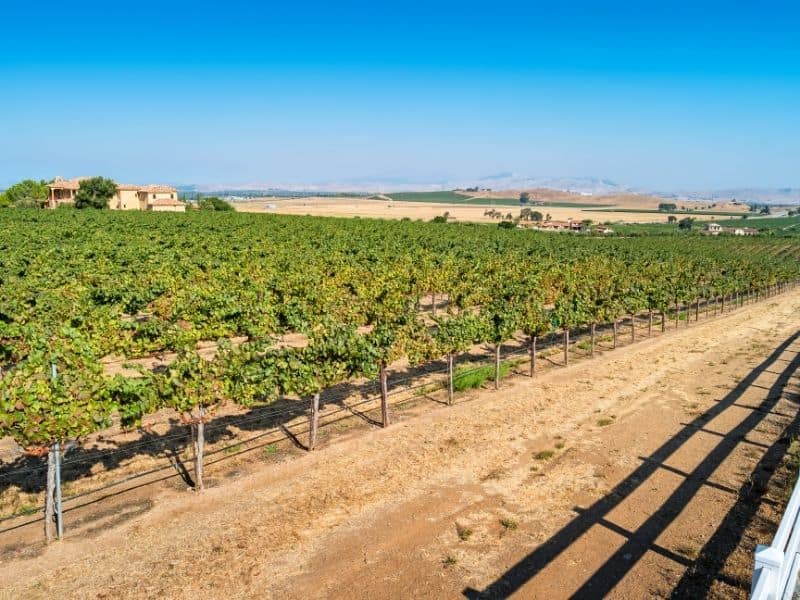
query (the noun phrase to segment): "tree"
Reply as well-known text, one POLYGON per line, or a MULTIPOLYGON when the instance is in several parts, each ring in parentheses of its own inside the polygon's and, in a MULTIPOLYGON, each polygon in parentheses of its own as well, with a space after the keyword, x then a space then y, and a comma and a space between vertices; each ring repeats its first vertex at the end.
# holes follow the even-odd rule
POLYGON ((530 200, 530 196, 529 192, 521 192, 519 198, 520 205, 521 204, 527 204, 530 200))
POLYGON ((771 214, 771 208, 770 206, 765 204, 761 209, 760 212, 760 214, 769 215, 771 214))
POLYGON ((217 197, 207 197, 199 200, 198 202, 198 206, 201 210, 222 211, 230 212, 235 210, 231 204, 217 197))
POLYGON ((515 228, 513 221, 503 220, 498 224, 500 228, 508 229, 512 229, 515 228))
POLYGON ((101 209, 108 208, 108 202, 117 193, 117 185, 113 180, 100 177, 93 177, 81 181, 75 199, 75 207, 79 209, 88 208, 101 209))
POLYGON ((46 181, 35 181, 30 179, 26 179, 9 187, 0 198, 0 206, 9 205, 19 208, 41 208, 46 204, 49 193, 49 189, 46 181))
POLYGON ((692 229, 695 219, 690 217, 682 218, 678 223, 678 227, 680 230, 689 231, 692 229))
POLYGON ((674 203, 659 203, 658 208, 659 211, 664 212, 669 212, 677 210, 677 205, 674 203))
POLYGON ((541 222, 543 217, 542 213, 538 211, 532 211, 530 214, 530 219, 535 222, 541 222))

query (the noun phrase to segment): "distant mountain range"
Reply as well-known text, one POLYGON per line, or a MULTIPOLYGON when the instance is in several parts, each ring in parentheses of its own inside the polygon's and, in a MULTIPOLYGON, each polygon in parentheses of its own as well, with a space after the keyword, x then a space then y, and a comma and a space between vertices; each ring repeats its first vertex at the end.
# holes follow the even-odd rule
POLYGON ((557 177, 525 176, 510 172, 502 172, 477 178, 426 182, 402 179, 353 180, 310 184, 280 183, 253 183, 222 185, 181 185, 177 189, 187 192, 213 193, 232 196, 246 196, 271 195, 278 196, 301 195, 322 195, 365 194, 407 191, 439 191, 470 188, 489 188, 493 190, 549 189, 586 195, 598 196, 616 194, 631 194, 650 195, 671 199, 696 200, 738 200, 744 202, 779 204, 800 204, 800 188, 743 188, 664 191, 623 185, 606 178, 588 177, 557 177))

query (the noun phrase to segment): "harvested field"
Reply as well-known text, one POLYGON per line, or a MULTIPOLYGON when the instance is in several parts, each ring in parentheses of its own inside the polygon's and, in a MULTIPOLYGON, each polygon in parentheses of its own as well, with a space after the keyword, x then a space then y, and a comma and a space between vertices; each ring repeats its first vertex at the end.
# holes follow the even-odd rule
POLYGON ((753 545, 769 540, 781 509, 782 461, 798 425, 796 369, 800 366, 800 341, 795 316, 800 308, 800 291, 795 290, 761 303, 565 367, 550 369, 534 378, 511 376, 497 392, 478 388, 460 395, 455 406, 412 411, 386 430, 353 430, 315 453, 269 462, 196 495, 174 486, 145 497, 130 496, 122 518, 98 514, 96 532, 4 558, 0 566, 3 597, 188 598, 204 593, 231 598, 417 598, 504 597, 516 592, 520 598, 600 597, 747 597, 753 545))
MULTIPOLYGON (((397 219, 430 220, 447 212, 454 222, 498 222, 484 213, 491 208, 518 216, 520 210, 519 206, 510 206, 498 202, 497 206, 456 203, 385 200, 358 198, 309 197, 296 199, 269 198, 236 203, 236 209, 242 212, 267 212, 279 214, 397 219)), ((551 215, 553 220, 591 220, 597 223, 607 222, 642 223, 666 223, 668 215, 649 212, 628 212, 638 208, 652 210, 656 206, 620 204, 626 212, 611 212, 605 199, 598 207, 607 210, 594 210, 577 206, 530 206, 534 210, 551 215)), ((716 217, 709 215, 686 213, 700 220, 716 220, 733 218, 726 216, 716 217)), ((574 202, 586 202, 585 198, 574 202)))

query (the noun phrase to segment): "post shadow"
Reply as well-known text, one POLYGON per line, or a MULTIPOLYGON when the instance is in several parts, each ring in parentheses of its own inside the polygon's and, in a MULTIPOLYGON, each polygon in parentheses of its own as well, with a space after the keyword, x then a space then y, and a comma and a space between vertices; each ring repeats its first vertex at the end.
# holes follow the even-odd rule
MULTIPOLYGON (((716 404, 684 426, 606 495, 588 508, 580 510, 579 514, 546 541, 481 591, 470 588, 463 589, 463 595, 470 600, 485 598, 506 598, 514 593, 543 570, 596 524, 607 525, 606 517, 650 477, 704 425, 733 405, 766 369, 776 363, 778 359, 800 336, 799 330, 785 340, 734 388, 716 404)), ((628 538, 571 597, 576 598, 598 598, 606 596, 634 566, 648 550, 655 549, 658 536, 671 524, 713 473, 729 456, 746 435, 763 421, 781 398, 780 392, 800 365, 800 355, 795 355, 782 371, 757 409, 749 413, 732 431, 726 434, 670 495, 668 499, 635 532, 620 532, 628 538)))

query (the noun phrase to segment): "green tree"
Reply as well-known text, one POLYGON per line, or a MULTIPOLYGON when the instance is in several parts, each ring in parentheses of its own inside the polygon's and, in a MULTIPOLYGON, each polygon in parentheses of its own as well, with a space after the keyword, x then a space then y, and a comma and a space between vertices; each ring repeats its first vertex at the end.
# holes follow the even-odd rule
POLYGON ((79 209, 88 208, 101 209, 108 208, 108 202, 114 196, 117 191, 117 185, 113 180, 100 177, 94 177, 81 181, 75 199, 75 207, 79 209))
POLYGON ((659 203, 658 208, 659 211, 664 212, 669 212, 677 210, 677 205, 674 203, 659 203))
POLYGON ((520 205, 521 204, 527 204, 530 200, 530 196, 529 192, 521 192, 519 198, 520 205))
MULTIPOLYGON (((49 189, 46 181, 38 181, 26 179, 9 187, 2 196, 7 204, 18 208, 37 207, 41 208, 46 204, 49 193, 49 189)), ((0 197, 0 206, 4 206, 4 200, 0 197)))
POLYGON ((236 210, 231 204, 217 197, 207 197, 198 200, 198 206, 201 210, 216 211, 224 211, 228 212, 236 210))
POLYGON ((693 228, 693 226, 695 219, 690 217, 682 218, 678 223, 678 227, 680 230, 689 231, 693 228))

